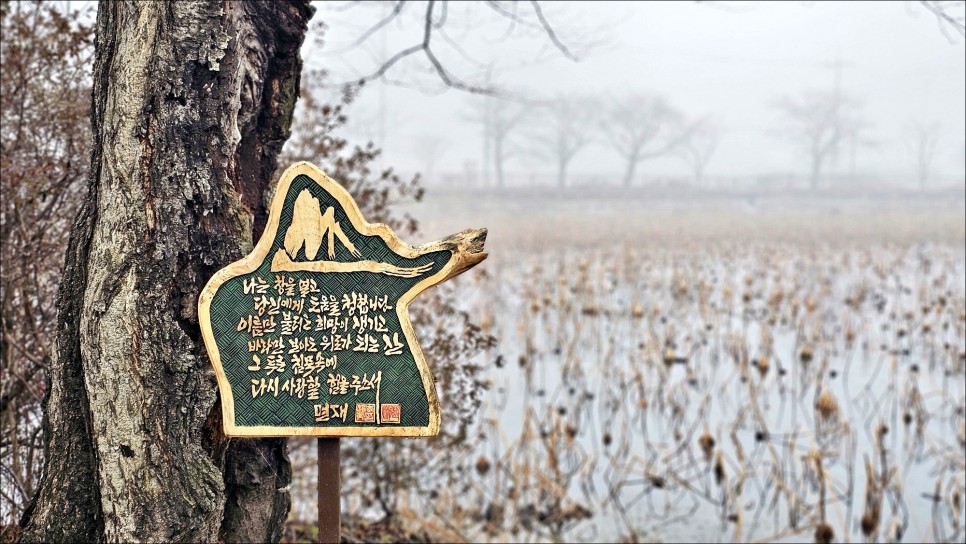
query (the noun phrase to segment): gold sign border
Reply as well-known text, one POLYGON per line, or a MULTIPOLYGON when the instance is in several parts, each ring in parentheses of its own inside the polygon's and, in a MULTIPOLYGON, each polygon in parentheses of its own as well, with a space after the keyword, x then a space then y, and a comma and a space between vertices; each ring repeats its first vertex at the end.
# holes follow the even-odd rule
POLYGON ((422 437, 438 435, 440 421, 440 407, 432 374, 426 362, 408 314, 409 304, 418 294, 432 286, 458 274, 481 261, 487 256, 482 251, 482 241, 478 240, 479 248, 468 248, 471 233, 477 239, 485 236, 486 230, 466 231, 448 239, 414 247, 405 243, 385 224, 371 224, 366 221, 351 195, 339 184, 314 165, 307 162, 298 162, 287 169, 280 179, 269 213, 268 222, 264 232, 250 254, 218 271, 207 283, 199 298, 199 320, 205 345, 215 371, 221 396, 225 435, 232 437, 318 436, 325 437, 363 436, 422 437), (429 421, 428 426, 331 427, 239 426, 235 424, 234 401, 230 384, 224 371, 210 321, 210 305, 219 287, 232 278, 253 272, 264 262, 276 238, 282 209, 292 181, 299 175, 306 175, 317 183, 341 204, 354 228, 364 236, 380 236, 392 250, 408 259, 414 259, 435 251, 450 250, 453 254, 448 263, 437 273, 419 282, 399 299, 396 309, 405 337, 419 370, 423 386, 428 395, 429 421))

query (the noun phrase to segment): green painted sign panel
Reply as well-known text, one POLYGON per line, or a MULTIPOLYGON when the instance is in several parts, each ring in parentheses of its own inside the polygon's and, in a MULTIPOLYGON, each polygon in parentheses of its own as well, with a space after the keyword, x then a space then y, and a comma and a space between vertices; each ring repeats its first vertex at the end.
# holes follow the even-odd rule
POLYGON ((403 244, 387 226, 367 224, 347 191, 307 162, 291 167, 281 179, 264 235, 250 255, 215 274, 198 301, 204 338, 219 380, 226 434, 238 436, 428 436, 438 433, 440 414, 433 380, 409 320, 408 304, 419 292, 480 262, 487 255, 481 251, 485 230, 471 231, 417 248, 403 244))

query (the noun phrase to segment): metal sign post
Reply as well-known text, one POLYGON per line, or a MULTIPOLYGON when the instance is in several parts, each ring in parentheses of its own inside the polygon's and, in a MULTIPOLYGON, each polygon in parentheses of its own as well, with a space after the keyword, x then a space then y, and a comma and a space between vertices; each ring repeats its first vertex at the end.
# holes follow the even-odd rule
POLYGON ((420 347, 408 313, 409 304, 421 292, 484 261, 485 229, 472 229, 417 247, 407 245, 386 225, 368 223, 348 191, 310 163, 301 162, 287 169, 280 179, 263 234, 250 254, 213 275, 199 297, 199 319, 205 344, 218 381, 225 433, 229 437, 317 436, 319 461, 319 536, 322 542, 338 542, 340 531, 339 436, 399 437, 436 436, 440 423, 440 409, 433 377, 420 347))

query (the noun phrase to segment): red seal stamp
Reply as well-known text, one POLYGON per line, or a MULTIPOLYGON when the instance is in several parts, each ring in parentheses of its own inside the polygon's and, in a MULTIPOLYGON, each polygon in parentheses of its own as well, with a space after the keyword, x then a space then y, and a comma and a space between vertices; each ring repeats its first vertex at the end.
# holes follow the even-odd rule
POLYGON ((397 424, 400 423, 401 417, 401 406, 398 404, 381 404, 381 423, 393 423, 397 424))
POLYGON ((359 403, 355 405, 355 423, 375 423, 375 404, 359 403))

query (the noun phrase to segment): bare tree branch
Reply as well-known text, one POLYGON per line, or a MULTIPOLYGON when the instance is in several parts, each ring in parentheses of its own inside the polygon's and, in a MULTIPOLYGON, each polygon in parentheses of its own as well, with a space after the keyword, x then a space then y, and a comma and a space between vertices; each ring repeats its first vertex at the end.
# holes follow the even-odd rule
MULTIPOLYGON (((437 77, 448 87, 475 94, 497 94, 495 88, 485 85, 471 83, 448 68, 438 50, 433 47, 433 34, 438 33, 447 46, 451 47, 460 57, 478 68, 483 68, 485 64, 475 59, 455 40, 445 32, 445 26, 451 22, 450 7, 446 0, 429 0, 426 4, 423 20, 422 41, 417 45, 410 46, 395 53, 385 61, 374 71, 351 82, 362 83, 376 79, 386 82, 391 81, 384 77, 387 72, 405 58, 421 52, 437 77)), ((559 39, 556 32, 545 16, 539 3, 535 1, 531 2, 537 22, 533 21, 521 16, 516 9, 516 2, 510 10, 499 1, 489 0, 483 3, 496 13, 511 22, 506 35, 511 34, 518 25, 545 32, 556 49, 570 60, 579 61, 578 57, 559 39)), ((370 37, 382 30, 392 21, 398 18, 407 4, 407 0, 401 0, 394 4, 392 11, 348 45, 334 50, 329 53, 340 53, 364 44, 370 37)), ((339 6, 336 10, 345 11, 357 4, 346 6, 339 6)), ((345 82, 335 86, 350 84, 345 82)))
POLYGON ((399 16, 406 4, 407 0, 401 0, 394 5, 392 10, 388 15, 366 30, 353 42, 343 47, 328 52, 329 55, 338 54, 359 46, 366 42, 372 36, 377 32, 399 16))
POLYGON ((485 69, 488 65, 474 58, 465 51, 465 49, 442 28, 437 29, 439 35, 463 59, 473 65, 481 69, 485 69))
POLYGON ((448 11, 448 2, 444 0, 441 4, 441 11, 439 19, 433 26, 437 29, 441 29, 445 24, 447 19, 448 11))
POLYGON ((947 11, 947 7, 951 4, 962 9, 965 3, 960 1, 956 2, 950 2, 921 0, 921 4, 928 10, 934 14, 941 29, 945 36, 952 41, 952 38, 946 33, 946 29, 950 27, 954 29, 962 37, 966 37, 966 16, 955 17, 947 11))
MULTIPOLYGON (((388 60, 378 69, 370 75, 360 78, 357 83, 362 83, 376 79, 382 76, 395 64, 399 61, 408 56, 423 50, 426 47, 422 44, 418 44, 399 51, 388 60)), ((339 84, 336 86, 343 86, 350 83, 345 83, 339 84)))
POLYGON ((438 59, 430 46, 432 35, 432 14, 435 0, 429 0, 427 8, 425 22, 423 48, 426 56, 433 66, 440 78, 449 86, 461 90, 476 94, 487 94, 493 91, 489 88, 481 87, 468 84, 458 79, 449 72, 438 59))
POLYGON ((331 3, 325 4, 329 11, 338 12, 342 12, 347 11, 362 4, 362 2, 358 0, 352 0, 354 1, 349 1, 342 4, 331 3))
POLYGON ((514 8, 513 11, 507 11, 498 1, 489 0, 485 4, 497 13, 510 20, 515 24, 519 24, 530 28, 537 29, 542 28, 538 24, 525 20, 517 15, 516 10, 516 1, 512 4, 514 8))
POLYGON ((543 14, 540 4, 537 0, 531 0, 531 4, 540 22, 548 36, 557 48, 567 57, 574 61, 579 61, 579 58, 575 55, 560 41, 552 27, 543 14))

